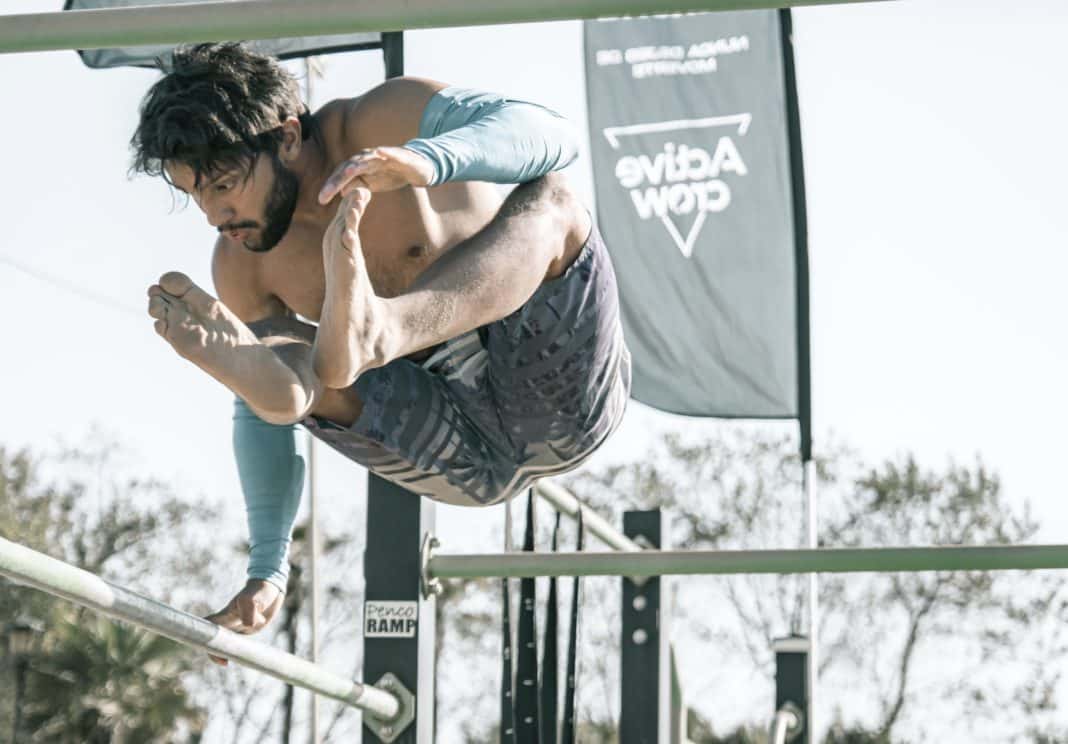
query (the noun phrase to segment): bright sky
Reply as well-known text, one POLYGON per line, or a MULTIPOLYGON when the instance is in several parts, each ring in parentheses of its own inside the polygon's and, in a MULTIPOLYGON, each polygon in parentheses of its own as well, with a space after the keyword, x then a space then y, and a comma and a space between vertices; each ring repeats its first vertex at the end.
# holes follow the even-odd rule
MULTIPOLYGON (((1044 525, 1043 541, 1068 541, 1068 495, 1060 459, 1064 423, 1068 418, 1068 358, 1061 324, 1068 312, 1062 277, 1068 275, 1068 210, 1063 208, 1063 174, 1068 171, 1068 105, 1064 96, 1068 7, 1054 0, 1003 3, 946 0, 800 9, 795 12, 795 33, 810 223, 815 444, 832 432, 874 459, 909 450, 931 465, 981 458, 1000 472, 1013 502, 1031 501, 1044 525)), ((0 80, 8 109, 0 122, 5 162, 0 187, 0 309, 6 319, 0 401, 0 445, 46 447, 59 435, 74 444, 97 422, 132 446, 149 470, 231 505, 236 531, 244 524, 230 448, 230 396, 157 338, 144 311, 144 289, 166 270, 181 269, 206 285, 213 234, 195 207, 172 211, 172 196, 161 182, 127 179, 127 142, 135 124, 137 102, 156 75, 138 70, 89 71, 72 52, 0 56, 0 80)), ((536 100, 584 124, 580 23, 558 23, 409 33, 407 72, 536 100)), ((705 424, 652 413, 636 405, 598 461, 639 456, 652 432, 683 428, 696 432, 705 424)), ((376 54, 326 58, 326 79, 316 84, 315 102, 359 93, 382 78, 376 54)), ((363 475, 333 456, 321 468, 325 501, 363 491, 363 475)), ((446 547, 469 548, 470 512, 442 509, 439 518, 446 547)), ((8 0, 3 13, 56 10, 59 2, 8 0)), ((587 158, 571 169, 586 194, 591 192, 587 158)), ((479 516, 487 535, 501 523, 494 510, 479 516)))

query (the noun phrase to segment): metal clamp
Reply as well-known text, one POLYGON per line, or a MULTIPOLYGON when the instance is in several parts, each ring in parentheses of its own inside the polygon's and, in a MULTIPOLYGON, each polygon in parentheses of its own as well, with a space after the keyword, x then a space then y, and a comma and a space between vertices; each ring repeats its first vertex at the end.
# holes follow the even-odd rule
MULTIPOLYGON (((656 546, 647 538, 643 535, 639 535, 631 539, 636 543, 644 550, 656 550, 656 546)), ((627 578, 639 589, 645 585, 649 581, 650 577, 644 576, 632 576, 627 578)))
POLYGON ((392 744, 416 719, 416 698, 393 673, 386 673, 373 685, 392 694, 400 701, 400 710, 394 718, 388 720, 377 717, 367 712, 363 713, 363 724, 385 744, 392 744))
POLYGON ((430 563, 434 549, 440 546, 440 542, 428 531, 423 538, 420 554, 420 587, 424 600, 442 594, 443 588, 440 580, 430 576, 430 563))
POLYGON ((777 712, 773 720, 771 736, 771 744, 780 744, 793 741, 801 734, 804 721, 804 715, 801 709, 791 701, 787 701, 777 712))

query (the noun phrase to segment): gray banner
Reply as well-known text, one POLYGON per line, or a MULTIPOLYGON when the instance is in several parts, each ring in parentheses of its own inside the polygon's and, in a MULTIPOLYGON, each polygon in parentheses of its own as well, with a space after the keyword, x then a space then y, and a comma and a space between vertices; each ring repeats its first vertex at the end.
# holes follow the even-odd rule
POLYGON ((751 11, 585 22, 585 51, 591 144, 599 224, 613 257, 619 279, 624 327, 634 364, 633 398, 660 409, 691 415, 756 418, 789 418, 798 416, 798 336, 794 223, 781 33, 776 11, 751 11))

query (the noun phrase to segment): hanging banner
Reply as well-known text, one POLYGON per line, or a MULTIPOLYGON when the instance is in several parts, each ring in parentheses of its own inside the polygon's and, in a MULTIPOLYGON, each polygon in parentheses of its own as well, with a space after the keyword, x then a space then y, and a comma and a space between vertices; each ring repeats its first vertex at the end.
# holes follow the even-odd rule
MULTIPOLYGON (((381 33, 351 33, 348 34, 280 39, 251 40, 246 43, 257 52, 281 59, 299 58, 337 52, 382 48, 381 33)), ((136 46, 123 48, 80 50, 79 54, 86 66, 93 68, 107 68, 125 66, 156 68, 156 60, 169 61, 173 46, 136 46)), ((153 5, 175 5, 194 2, 200 2, 204 0, 66 0, 63 10, 86 10, 153 5)))
POLYGON ((791 125, 792 61, 788 72, 778 11, 746 11, 590 21, 585 23, 585 59, 591 147, 599 225, 612 254, 619 282, 624 330, 633 361, 633 398, 657 408, 687 415, 756 418, 795 418, 807 404, 807 312, 807 286, 798 289, 799 274, 807 281, 804 240, 794 218, 802 219, 803 197, 791 165, 791 125))

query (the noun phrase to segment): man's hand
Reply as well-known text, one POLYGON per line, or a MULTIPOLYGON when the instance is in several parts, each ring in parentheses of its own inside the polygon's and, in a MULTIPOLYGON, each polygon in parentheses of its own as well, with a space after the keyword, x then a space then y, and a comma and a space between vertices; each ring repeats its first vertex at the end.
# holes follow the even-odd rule
MULTIPOLYGON (((249 579, 245 586, 222 610, 204 618, 233 632, 245 635, 254 634, 267 626, 276 615, 284 600, 284 594, 274 585, 261 579, 249 579)), ((208 654, 213 661, 223 667, 229 663, 226 659, 208 654)))
POLYGON ((407 186, 426 187, 434 176, 434 166, 426 157, 402 147, 379 147, 364 150, 342 162, 324 183, 318 197, 321 204, 327 204, 338 194, 343 196, 359 186, 364 186, 374 192, 392 191, 407 186))

